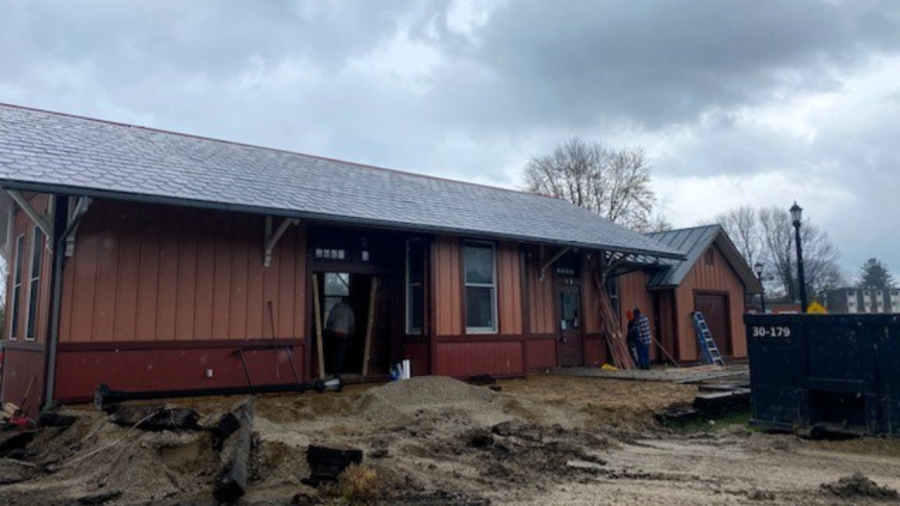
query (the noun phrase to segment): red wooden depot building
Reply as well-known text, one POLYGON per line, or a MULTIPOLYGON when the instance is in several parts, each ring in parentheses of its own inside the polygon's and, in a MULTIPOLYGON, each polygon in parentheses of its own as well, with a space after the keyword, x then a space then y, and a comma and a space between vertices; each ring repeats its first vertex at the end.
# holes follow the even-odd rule
POLYGON ((32 406, 88 400, 99 382, 126 391, 204 390, 247 385, 281 384, 320 376, 317 327, 340 297, 346 297, 355 312, 358 325, 348 352, 347 368, 374 379, 387 376, 390 365, 408 357, 414 374, 517 376, 538 368, 596 363, 605 359, 594 274, 617 263, 651 267, 686 258, 684 252, 618 226, 561 200, 281 151, 0 104, 0 176, 6 216, 5 252, 9 267, 2 390, 3 399, 19 403, 31 386, 32 406), (368 327, 371 331, 368 358, 364 350, 368 327))

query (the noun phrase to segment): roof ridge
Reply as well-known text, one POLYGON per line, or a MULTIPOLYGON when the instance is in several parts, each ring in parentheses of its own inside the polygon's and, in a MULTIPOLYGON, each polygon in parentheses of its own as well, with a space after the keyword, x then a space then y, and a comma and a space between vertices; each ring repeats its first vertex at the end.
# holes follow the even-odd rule
POLYGON ((326 161, 350 165, 365 169, 383 171, 411 177, 465 185, 494 190, 498 190, 518 194, 566 201, 552 196, 520 190, 467 181, 391 168, 318 155, 298 152, 280 148, 218 138, 123 122, 71 113, 55 111, 22 105, 0 102, 0 107, 6 107, 37 112, 52 115, 63 116, 86 121, 131 128, 164 134, 255 149, 259 149, 296 156, 301 156, 326 161))
POLYGON ((653 232, 647 232, 642 235, 649 236, 681 232, 701 229, 705 229, 718 227, 719 229, 723 228, 720 223, 716 223, 708 225, 698 225, 690 227, 678 228, 674 228, 669 230, 653 232))

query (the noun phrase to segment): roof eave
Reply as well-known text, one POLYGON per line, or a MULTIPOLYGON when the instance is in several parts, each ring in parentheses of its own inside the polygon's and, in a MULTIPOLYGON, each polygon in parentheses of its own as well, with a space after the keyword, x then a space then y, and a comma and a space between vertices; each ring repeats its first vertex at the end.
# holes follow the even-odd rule
POLYGON ((58 185, 29 181, 0 180, 0 188, 45 193, 110 199, 134 202, 191 207, 197 208, 287 217, 329 223, 365 226, 377 228, 466 236, 476 238, 486 238, 512 240, 521 242, 553 245, 576 248, 613 251, 627 254, 644 255, 662 258, 681 260, 685 258, 681 253, 589 243, 561 241, 509 234, 495 234, 451 227, 439 227, 424 225, 412 225, 404 223, 289 210, 281 208, 229 203, 180 197, 156 195, 63 185, 58 185))

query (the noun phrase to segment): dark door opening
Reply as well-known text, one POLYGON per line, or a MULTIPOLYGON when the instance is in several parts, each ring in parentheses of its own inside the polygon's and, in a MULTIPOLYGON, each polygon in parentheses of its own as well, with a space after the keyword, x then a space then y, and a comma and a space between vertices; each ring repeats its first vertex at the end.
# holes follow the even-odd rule
MULTIPOLYGON (((317 272, 313 275, 318 287, 314 292, 319 298, 319 323, 313 322, 313 336, 321 331, 323 347, 324 369, 326 376, 335 375, 336 363, 335 359, 340 342, 328 329, 329 317, 336 306, 343 300, 352 310, 354 326, 344 345, 344 358, 341 376, 348 379, 365 376, 380 376, 389 374, 391 343, 391 297, 392 289, 390 277, 342 272, 317 272), (321 324, 321 330, 315 327, 321 324)), ((316 371, 321 370, 321 364, 315 359, 316 371)), ((318 356, 315 339, 313 358, 318 356)))
POLYGON ((732 356, 730 316, 728 300, 727 295, 701 293, 695 295, 695 310, 701 312, 706 320, 715 342, 721 354, 725 356, 732 356))
POLYGON ((559 320, 558 324, 560 335, 558 347, 559 363, 561 367, 580 366, 584 364, 584 358, 581 309, 581 301, 580 286, 563 286, 558 289, 559 320))

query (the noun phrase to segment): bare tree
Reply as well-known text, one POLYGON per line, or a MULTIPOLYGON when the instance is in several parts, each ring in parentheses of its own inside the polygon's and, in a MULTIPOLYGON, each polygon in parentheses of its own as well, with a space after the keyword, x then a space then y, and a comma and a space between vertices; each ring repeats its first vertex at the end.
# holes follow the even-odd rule
MULTIPOLYGON (((723 227, 749 265, 762 261, 765 271, 774 278, 766 283, 768 292, 775 298, 783 297, 791 301, 799 299, 799 285, 797 273, 795 235, 789 211, 776 207, 757 209, 744 206, 719 215, 715 218, 723 227)), ((839 252, 823 229, 806 218, 801 229, 801 240, 803 244, 805 276, 808 294, 815 297, 827 290, 839 287, 844 283, 844 276, 838 264, 839 252)))
POLYGON ((742 206, 718 215, 714 218, 714 222, 721 225, 746 261, 752 267, 758 262, 766 263, 767 259, 767 246, 758 210, 749 206, 742 206))
POLYGON ((573 138, 559 145, 549 154, 532 158, 524 169, 525 187, 527 191, 564 199, 594 212, 614 222, 641 232, 654 228, 666 227, 667 222, 663 217, 653 215, 656 198, 650 185, 651 169, 648 156, 642 148, 636 147, 613 150, 598 142, 587 142, 578 138, 573 138))

